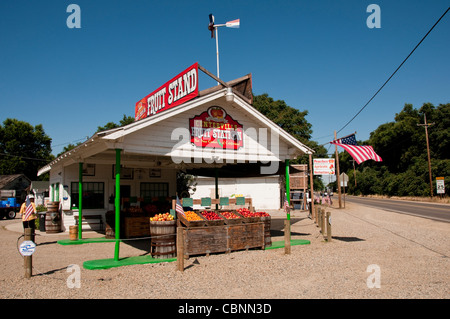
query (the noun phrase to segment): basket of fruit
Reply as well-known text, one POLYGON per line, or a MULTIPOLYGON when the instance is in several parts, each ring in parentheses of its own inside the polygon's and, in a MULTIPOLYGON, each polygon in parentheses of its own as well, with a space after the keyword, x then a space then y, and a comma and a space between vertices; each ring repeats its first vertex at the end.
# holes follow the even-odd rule
POLYGON ((254 223, 259 222, 261 221, 261 217, 256 214, 255 212, 251 212, 248 208, 240 208, 237 210, 237 214, 240 214, 243 218, 244 223, 254 223))
POLYGON ((225 223, 225 224, 229 225, 236 224, 240 224, 243 222, 243 218, 238 214, 232 211, 222 211, 218 212, 217 210, 217 214, 224 219, 225 223))
POLYGON ((161 213, 150 218, 151 251, 152 257, 157 258, 171 258, 176 256, 176 220, 174 220, 174 216, 168 213, 161 214, 161 213))
POLYGON ((215 212, 213 211, 203 211, 199 213, 206 219, 206 225, 211 226, 219 226, 224 225, 224 219, 215 212))
POLYGON ((206 222, 206 219, 202 216, 193 211, 186 211, 185 210, 184 215, 177 212, 177 217, 181 222, 183 224, 187 227, 201 227, 205 226, 206 222))

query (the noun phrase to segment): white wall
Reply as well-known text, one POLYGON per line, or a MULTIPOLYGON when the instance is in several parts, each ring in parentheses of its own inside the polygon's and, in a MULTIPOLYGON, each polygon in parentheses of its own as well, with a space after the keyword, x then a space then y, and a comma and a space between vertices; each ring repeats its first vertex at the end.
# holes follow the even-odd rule
MULTIPOLYGON (((219 194, 220 197, 229 197, 233 194, 240 194, 252 198, 253 204, 256 210, 267 209, 280 209, 280 189, 279 176, 271 176, 269 177, 234 178, 219 178, 218 182, 219 194)), ((198 177, 196 191, 192 194, 191 198, 215 197, 215 179, 207 177, 198 177)))
MULTIPOLYGON (((72 210, 73 204, 78 207, 78 203, 72 203, 71 198, 72 186, 72 182, 77 182, 79 178, 79 166, 77 163, 65 167, 52 169, 50 176, 50 184, 53 185, 59 182, 59 199, 63 205, 62 231, 68 231, 69 226, 75 224, 74 215, 78 215, 78 210, 72 210)), ((101 209, 83 209, 83 214, 103 215, 103 221, 105 222, 104 216, 107 211, 114 209, 114 204, 109 204, 109 197, 115 193, 115 180, 113 177, 113 169, 111 164, 96 164, 94 176, 83 176, 83 182, 104 182, 104 200, 105 206, 101 209)), ((161 169, 161 177, 149 177, 149 169, 134 169, 134 174, 133 179, 121 179, 121 185, 130 185, 131 196, 140 196, 140 182, 160 182, 169 184, 169 196, 175 196, 176 192, 176 170, 172 169, 161 169)))

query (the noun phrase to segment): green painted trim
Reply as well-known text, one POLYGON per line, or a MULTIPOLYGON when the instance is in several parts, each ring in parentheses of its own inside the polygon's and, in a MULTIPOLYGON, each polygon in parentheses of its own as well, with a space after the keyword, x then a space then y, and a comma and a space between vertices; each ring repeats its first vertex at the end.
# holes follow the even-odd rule
POLYGON ((55 201, 58 202, 60 201, 59 196, 60 198, 59 193, 60 183, 56 183, 55 186, 56 184, 55 188, 56 192, 55 201))
POLYGON ((116 172, 115 179, 115 233, 116 241, 114 259, 115 261, 119 261, 119 257, 120 235, 120 185, 121 163, 121 149, 116 149, 116 163, 115 168, 116 172))
MULTIPOLYGON (((265 250, 276 249, 285 247, 284 242, 284 240, 280 241, 274 241, 271 246, 265 247, 265 250)), ((297 239, 291 239, 291 246, 301 245, 305 245, 310 244, 310 242, 309 240, 297 239)))
POLYGON ((86 261, 83 263, 83 267, 90 270, 101 269, 107 269, 115 267, 119 267, 123 266, 141 264, 155 263, 168 262, 172 262, 177 260, 177 258, 159 259, 154 258, 150 255, 146 255, 144 256, 138 256, 128 257, 122 258, 118 260, 112 259, 103 259, 86 261))
POLYGON ((79 193, 78 208, 79 212, 78 229, 78 239, 82 240, 82 204, 83 184, 83 163, 80 162, 79 165, 79 193))

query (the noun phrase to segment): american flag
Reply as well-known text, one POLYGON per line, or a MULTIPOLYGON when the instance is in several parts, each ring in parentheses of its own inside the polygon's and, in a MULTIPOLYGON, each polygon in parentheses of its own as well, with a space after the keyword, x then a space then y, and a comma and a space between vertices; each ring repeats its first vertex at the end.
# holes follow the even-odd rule
POLYGON ((335 140, 329 143, 339 146, 343 147, 352 157, 358 164, 371 159, 381 163, 382 159, 374 150, 373 147, 368 145, 358 146, 356 141, 355 134, 350 135, 340 139, 335 140))
POLYGON ((175 209, 176 211, 177 212, 183 215, 184 217, 185 215, 185 213, 182 205, 181 204, 180 200, 179 199, 177 194, 176 203, 175 209))
POLYGON ((285 193, 284 208, 285 212, 288 213, 290 212, 289 201, 288 201, 286 193, 285 193))
POLYGON ((32 204, 29 198, 29 196, 27 196, 26 201, 25 219, 26 220, 28 220, 29 216, 30 217, 33 212, 34 214, 34 209, 32 204))

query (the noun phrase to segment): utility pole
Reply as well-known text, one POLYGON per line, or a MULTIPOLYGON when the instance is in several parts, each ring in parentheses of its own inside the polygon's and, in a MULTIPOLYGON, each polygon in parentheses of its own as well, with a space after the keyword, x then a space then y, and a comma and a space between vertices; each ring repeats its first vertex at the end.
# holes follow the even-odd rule
POLYGON ((433 196, 432 175, 431 171, 431 167, 430 152, 429 146, 428 129, 427 131, 428 126, 431 126, 435 124, 434 122, 432 123, 427 123, 426 115, 424 112, 424 124, 417 124, 417 126, 423 126, 425 127, 426 139, 427 150, 428 160, 429 178, 430 190, 430 194, 432 198, 433 196))
MULTIPOLYGON (((339 208, 342 208, 341 194, 340 181, 340 176, 339 161, 339 157, 338 152, 337 145, 335 145, 336 164, 336 169, 337 175, 336 173, 337 179, 338 198, 339 206, 339 208)), ((335 130, 334 132, 334 137, 336 141, 337 139, 337 134, 335 130)))

